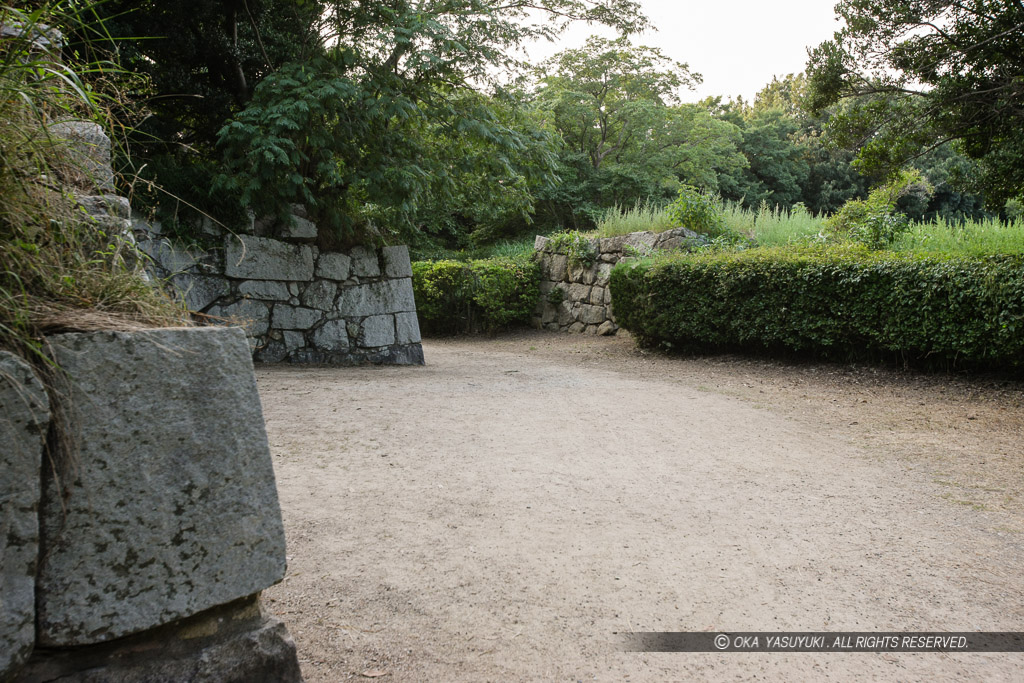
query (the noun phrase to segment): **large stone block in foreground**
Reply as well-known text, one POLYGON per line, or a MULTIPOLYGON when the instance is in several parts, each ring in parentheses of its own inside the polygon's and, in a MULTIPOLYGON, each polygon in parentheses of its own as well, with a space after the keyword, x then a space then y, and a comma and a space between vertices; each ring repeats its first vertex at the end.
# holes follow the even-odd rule
POLYGON ((45 646, 74 646, 103 642, 154 627, 256 593, 282 579, 285 569, 284 537, 271 461, 248 343, 238 328, 180 328, 130 333, 106 332, 50 336, 55 361, 70 377, 65 399, 54 409, 70 427, 73 445, 72 462, 62 464, 63 480, 44 476, 41 564, 38 579, 38 642, 45 646))
POLYGON ((30 366, 17 356, 0 350, 0 680, 5 680, 27 658, 33 647, 35 639, 35 579, 39 544, 38 509, 40 497, 40 473, 44 443, 50 418, 48 398, 43 387, 30 366))

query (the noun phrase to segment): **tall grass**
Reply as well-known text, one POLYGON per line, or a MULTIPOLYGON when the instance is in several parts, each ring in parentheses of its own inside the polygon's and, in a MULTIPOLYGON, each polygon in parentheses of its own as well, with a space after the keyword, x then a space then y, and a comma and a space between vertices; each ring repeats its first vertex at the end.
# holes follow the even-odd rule
POLYGON ((84 19, 65 3, 53 2, 31 12, 0 5, 0 23, 21 29, 21 37, 6 37, 0 44, 0 345, 26 354, 39 349, 39 335, 54 329, 94 329, 101 326, 180 323, 180 311, 143 279, 137 254, 122 234, 90 218, 78 207, 72 190, 62 178, 88 176, 88 170, 74 167, 77 158, 69 154, 64 142, 49 134, 49 124, 62 119, 104 120, 104 111, 75 70, 58 61, 56 54, 40 48, 35 39, 50 34, 47 26, 73 24, 84 19))
POLYGON ((789 244, 804 242, 819 235, 825 228, 823 218, 815 216, 801 207, 790 210, 777 206, 771 207, 763 202, 757 211, 745 208, 734 202, 726 202, 723 208, 726 224, 729 228, 754 240, 761 246, 783 246, 789 244))
POLYGON ((910 230, 899 237, 893 246, 896 251, 910 251, 922 253, 940 253, 970 255, 1013 254, 1024 254, 1024 218, 1007 223, 992 219, 977 221, 968 221, 962 224, 953 223, 940 219, 930 223, 916 223, 911 226, 910 230))
POLYGON ((638 202, 633 208, 624 208, 616 205, 605 210, 604 214, 598 218, 596 233, 598 237, 611 237, 629 234, 635 232, 647 231, 662 232, 678 226, 674 225, 666 210, 665 206, 648 202, 638 202))

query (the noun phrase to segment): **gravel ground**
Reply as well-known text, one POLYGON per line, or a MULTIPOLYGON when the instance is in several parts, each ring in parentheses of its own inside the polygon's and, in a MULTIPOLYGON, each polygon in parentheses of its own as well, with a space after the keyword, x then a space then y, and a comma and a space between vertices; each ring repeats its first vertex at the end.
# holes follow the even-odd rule
POLYGON ((306 680, 485 681, 843 680, 1020 680, 1024 654, 699 654, 621 652, 616 634, 633 631, 953 631, 1024 630, 1024 467, 1024 385, 993 378, 934 376, 837 365, 786 363, 730 357, 673 358, 637 351, 627 337, 603 338, 524 332, 508 336, 426 342, 426 367, 259 367, 257 373, 289 544, 289 574, 265 594, 265 608, 285 620, 297 644, 306 680))

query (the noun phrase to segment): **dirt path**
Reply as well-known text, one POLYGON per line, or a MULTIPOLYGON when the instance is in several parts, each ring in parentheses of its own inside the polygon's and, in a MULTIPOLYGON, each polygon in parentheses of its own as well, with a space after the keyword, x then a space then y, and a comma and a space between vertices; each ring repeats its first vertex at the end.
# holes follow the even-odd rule
POLYGON ((639 654, 618 652, 614 632, 718 630, 1024 630, 1024 452, 1024 392, 1020 385, 938 378, 835 366, 782 364, 726 358, 676 359, 640 354, 627 339, 523 333, 504 338, 425 343, 427 367, 331 369, 278 367, 257 369, 289 543, 289 576, 265 594, 267 609, 287 620, 309 682, 381 675, 391 681, 940 680, 1020 680, 1024 654, 639 654))

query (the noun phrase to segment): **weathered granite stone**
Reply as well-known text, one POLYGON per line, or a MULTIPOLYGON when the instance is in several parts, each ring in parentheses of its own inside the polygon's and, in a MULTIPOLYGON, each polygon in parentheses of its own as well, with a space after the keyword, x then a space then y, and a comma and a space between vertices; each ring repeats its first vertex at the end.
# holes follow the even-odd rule
POLYGON ((566 255, 554 254, 549 257, 545 258, 542 263, 542 273, 544 278, 554 281, 564 281, 567 276, 568 261, 566 255))
POLYGON ((351 270, 352 274, 358 277, 379 277, 381 273, 378 261, 376 250, 362 246, 353 248, 350 252, 351 262, 351 270))
POLYGON ((607 318, 604 306, 596 306, 584 304, 579 308, 578 320, 587 324, 599 324, 604 322, 607 318))
POLYGON ((257 597, 253 596, 144 633, 89 647, 39 652, 33 657, 20 679, 24 681, 59 681, 69 683, 146 683, 187 681, 193 683, 297 683, 302 680, 294 644, 282 622, 261 615, 257 597))
POLYGON ((42 513, 42 548, 37 595, 37 638, 44 646, 76 646, 106 641, 148 629, 255 593, 283 578, 285 567, 284 538, 273 471, 248 344, 241 330, 228 328, 178 328, 129 333, 111 332, 53 335, 49 339, 54 359, 70 380, 56 409, 73 432, 73 462, 62 467, 59 481, 45 468, 42 513))
POLYGON ((607 238, 601 238, 599 241, 599 250, 601 254, 617 253, 621 253, 627 240, 628 235, 621 235, 607 238))
MULTIPOLYGON (((281 282, 251 280, 242 282, 238 287, 238 293, 248 298, 270 301, 288 301, 291 297, 290 287, 281 282)), ((297 288, 297 284, 293 283, 288 284, 297 288)))
POLYGON ((604 294, 604 299, 603 304, 608 305, 612 303, 611 294, 611 289, 606 287, 604 294))
POLYGON ((643 253, 651 251, 658 239, 658 233, 647 231, 639 232, 628 234, 624 243, 624 252, 626 247, 630 247, 643 253))
POLYGON ((547 301, 542 301, 543 309, 540 317, 543 324, 545 324, 557 321, 558 317, 558 307, 555 305, 547 301))
POLYGON ((67 152, 65 160, 58 169, 62 177, 68 182, 76 186, 108 192, 114 192, 114 176, 111 163, 111 141, 99 124, 86 121, 64 121, 49 125, 49 132, 52 137, 65 142, 67 152))
POLYGON ((193 270, 201 260, 201 256, 185 248, 175 244, 165 237, 151 240, 144 239, 137 242, 138 248, 152 259, 153 263, 158 267, 157 276, 162 277, 168 277, 175 274, 193 270))
POLYGON ((337 310, 341 315, 359 317, 386 313, 409 312, 415 311, 415 303, 411 277, 395 280, 386 280, 350 287, 343 287, 338 299, 337 310))
POLYGON ((220 298, 230 294, 230 288, 225 278, 187 273, 179 273, 171 278, 171 283, 177 291, 181 292, 189 311, 199 312, 203 311, 220 298))
POLYGON ((557 308, 557 321, 560 326, 564 327, 572 323, 575 318, 572 309, 572 304, 567 300, 560 303, 557 308))
POLYGON ((580 322, 574 322, 568 327, 567 331, 571 333, 582 333, 586 329, 586 325, 580 322))
POLYGON ((305 218, 292 214, 290 222, 286 222, 280 226, 280 236, 287 239, 298 240, 315 240, 318 234, 318 230, 316 224, 305 218))
POLYGON ((254 360, 263 363, 279 363, 285 360, 288 356, 289 352, 285 344, 282 340, 270 340, 258 347, 254 353, 254 360))
POLYGON ((598 334, 599 325, 591 324, 586 327, 584 331, 585 334, 596 335, 598 334))
POLYGON ((585 301, 589 299, 592 289, 590 286, 578 283, 570 283, 565 289, 567 298, 572 301, 585 301))
POLYGON ((11 353, 0 351, 0 486, 0 680, 7 680, 27 659, 35 643, 35 582, 39 544, 38 509, 40 498, 40 476, 43 450, 50 417, 49 402, 43 386, 27 363, 11 353))
POLYGON ((291 244, 272 239, 245 235, 230 235, 225 238, 225 272, 228 277, 259 280, 300 281, 309 281, 313 279, 314 269, 314 249, 308 245, 291 244))
POLYGON ((281 329, 306 330, 316 324, 322 317, 322 313, 313 309, 281 304, 274 305, 273 315, 271 323, 274 328, 281 329))
POLYGON ((594 305, 603 305, 606 291, 605 288, 598 286, 594 286, 591 291, 587 301, 594 305))
POLYGON ((131 219, 131 208, 128 198, 113 194, 105 194, 101 195, 79 195, 75 197, 76 203, 88 214, 92 216, 113 216, 123 219, 131 219))
POLYGON ((393 315, 379 315, 366 317, 362 323, 362 334, 359 342, 360 346, 369 348, 387 346, 395 343, 395 323, 393 315))
POLYGON ((333 310, 335 297, 337 292, 337 285, 333 282, 326 280, 318 280, 307 286, 301 297, 302 304, 307 307, 327 311, 333 310))
POLYGON ((384 276, 391 278, 399 278, 412 277, 411 263, 408 248, 406 245, 385 247, 381 250, 384 263, 384 276))
POLYGON ((618 331, 618 326, 614 323, 609 320, 601 324, 597 330, 597 334, 603 336, 609 336, 614 334, 618 331))
POLYGON ((269 309, 267 304, 255 300, 243 299, 229 305, 223 306, 215 306, 208 310, 208 314, 219 318, 223 318, 227 324, 237 325, 243 328, 248 337, 257 337, 267 333, 269 326, 269 309))
POLYGON ((596 280, 596 271, 595 267, 588 267, 581 264, 570 264, 568 267, 568 281, 590 285, 594 284, 596 280))
POLYGON ((550 241, 548 237, 537 235, 535 238, 534 250, 539 252, 548 251, 550 241))
POLYGON ((305 336, 300 332, 287 330, 283 332, 283 338, 286 349, 289 353, 297 349, 304 347, 306 343, 305 336))
POLYGON ((595 283, 603 287, 609 283, 610 279, 610 274, 614 266, 608 263, 601 263, 596 266, 596 278, 595 283))
POLYGON ((421 334, 418 322, 418 318, 415 312, 395 313, 395 343, 400 344, 412 344, 421 342, 421 334))
POLYGON ((344 281, 350 277, 351 260, 347 254, 333 253, 322 253, 319 257, 316 267, 316 276, 338 281, 344 281))
POLYGON ((346 324, 346 320, 340 319, 338 320, 330 320, 324 323, 321 327, 314 331, 312 340, 317 349, 333 352, 340 352, 347 351, 350 347, 346 324))

